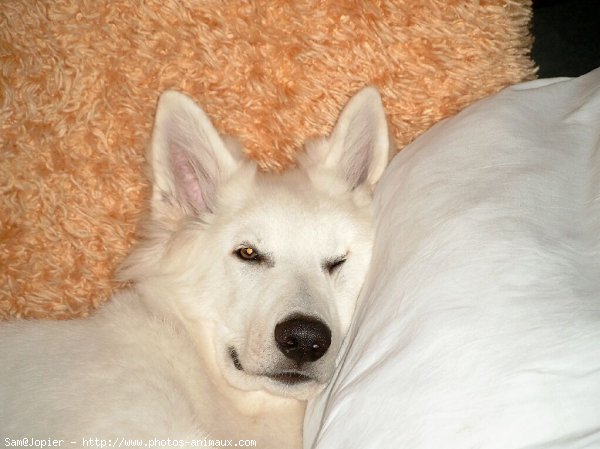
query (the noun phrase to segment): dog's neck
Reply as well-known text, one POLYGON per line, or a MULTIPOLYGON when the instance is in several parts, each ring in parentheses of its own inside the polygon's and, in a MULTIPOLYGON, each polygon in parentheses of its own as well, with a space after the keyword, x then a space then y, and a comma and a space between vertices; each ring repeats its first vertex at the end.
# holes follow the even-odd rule
MULTIPOLYGON (((283 447, 291 449, 302 447, 302 435, 303 419, 306 406, 306 401, 276 396, 262 390, 242 391, 230 385, 223 377, 219 370, 213 350, 199 354, 205 367, 212 372, 210 378, 217 392, 226 399, 229 405, 220 409, 220 416, 215 416, 210 429, 220 429, 223 434, 222 438, 230 438, 235 434, 241 439, 255 438, 259 442, 258 447, 267 449, 271 447, 279 449, 283 447), (235 422, 240 425, 235 431, 226 425, 230 422, 235 422), (266 442, 273 445, 267 447, 266 442), (233 416, 236 411, 237 416, 233 416)), ((191 338, 210 342, 210 346, 197 344, 196 347, 215 348, 207 327, 211 324, 205 323, 201 330, 194 326, 194 334, 191 338)))
POLYGON ((257 439, 258 447, 266 449, 295 448, 301 449, 302 445, 302 428, 306 402, 295 399, 275 396, 267 392, 258 390, 250 391, 242 391, 230 385, 223 377, 219 370, 214 353, 214 346, 207 328, 203 328, 200 332, 195 328, 193 337, 209 341, 210 345, 203 345, 197 344, 196 347, 211 348, 200 355, 206 368, 211 371, 210 378, 213 383, 216 392, 226 399, 228 406, 221 407, 217 414, 213 418, 213 422, 207 427, 215 431, 215 437, 222 439, 235 437, 240 440, 247 439, 257 439), (232 429, 226 424, 233 422, 237 423, 237 429, 232 429))
POLYGON ((178 331, 183 338, 189 339, 196 351, 198 363, 198 382, 210 382, 209 388, 204 388, 203 391, 211 391, 211 397, 197 397, 199 404, 210 404, 214 412, 209 418, 210 422, 203 423, 204 428, 211 429, 210 438, 224 440, 232 439, 237 440, 253 439, 257 440, 259 448, 270 449, 283 448, 294 449, 302 447, 302 436, 303 420, 306 402, 291 398, 276 396, 261 390, 243 391, 232 386, 225 380, 218 366, 214 351, 215 347, 210 330, 211 322, 193 323, 170 308, 158 298, 151 298, 148 291, 138 291, 140 303, 148 312, 178 331), (236 423, 236 428, 232 428, 230 423, 236 423))

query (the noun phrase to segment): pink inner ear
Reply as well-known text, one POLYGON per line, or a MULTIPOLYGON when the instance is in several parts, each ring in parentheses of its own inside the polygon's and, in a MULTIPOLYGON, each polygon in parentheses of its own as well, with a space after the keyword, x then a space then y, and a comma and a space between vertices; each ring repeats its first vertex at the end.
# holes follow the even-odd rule
POLYGON ((199 176, 186 151, 182 149, 176 144, 172 144, 170 147, 171 161, 176 191, 180 201, 187 205, 191 206, 195 209, 199 211, 206 208, 206 203, 202 191, 199 176))
POLYGON ((374 130, 364 123, 356 123, 354 119, 350 126, 351 131, 345 141, 345 151, 342 157, 343 165, 346 171, 346 176, 349 182, 355 187, 365 182, 368 177, 370 166, 372 162, 372 155, 375 137, 373 134, 374 130))

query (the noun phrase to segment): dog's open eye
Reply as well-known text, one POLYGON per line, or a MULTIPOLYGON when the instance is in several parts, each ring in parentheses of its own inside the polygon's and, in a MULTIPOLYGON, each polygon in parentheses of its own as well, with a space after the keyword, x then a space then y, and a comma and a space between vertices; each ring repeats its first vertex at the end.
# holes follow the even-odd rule
POLYGON ((327 271, 329 274, 333 274, 336 270, 340 268, 341 266, 347 259, 346 255, 343 256, 332 260, 327 261, 324 263, 324 267, 327 271))
POLYGON ((243 259, 241 260, 248 261, 257 262, 261 260, 261 256, 256 249, 250 246, 243 246, 238 249, 235 252, 238 258, 243 259))

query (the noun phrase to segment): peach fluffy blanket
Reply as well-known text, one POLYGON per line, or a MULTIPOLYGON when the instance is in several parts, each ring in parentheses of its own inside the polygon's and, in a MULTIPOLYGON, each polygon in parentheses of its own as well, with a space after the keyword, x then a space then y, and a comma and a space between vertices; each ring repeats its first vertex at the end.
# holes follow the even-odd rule
POLYGON ((291 165, 306 136, 328 133, 342 105, 352 93, 367 83, 379 87, 399 149, 438 120, 503 87, 536 75, 529 53, 531 41, 528 28, 531 10, 528 0, 254 0, 225 2, 220 0, 2 0, 0 6, 0 316, 65 318, 86 315, 118 287, 110 277, 134 239, 137 221, 145 209, 148 187, 144 174, 144 154, 158 94, 169 87, 185 91, 198 100, 221 132, 238 136, 249 154, 265 169, 279 170, 291 165))

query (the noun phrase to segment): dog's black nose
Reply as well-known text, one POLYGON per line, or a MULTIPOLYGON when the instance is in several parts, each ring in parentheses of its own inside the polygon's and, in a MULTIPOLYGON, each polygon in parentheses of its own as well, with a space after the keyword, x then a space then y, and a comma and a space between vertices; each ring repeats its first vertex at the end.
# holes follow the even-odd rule
POLYGON ((331 343, 331 331, 327 325, 319 319, 312 317, 300 315, 295 315, 276 325, 274 333, 275 340, 280 351, 287 357, 299 363, 316 361, 326 353, 331 343))

